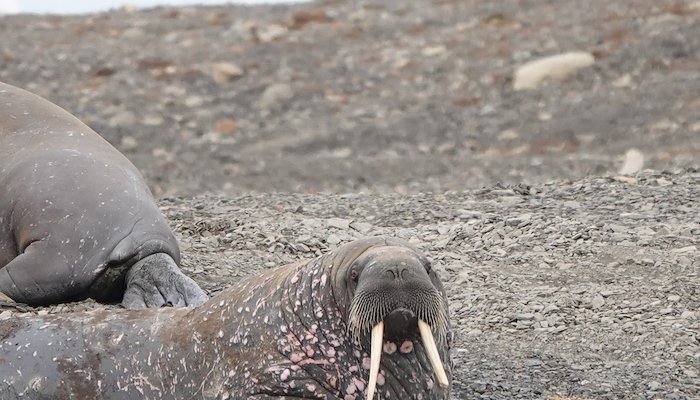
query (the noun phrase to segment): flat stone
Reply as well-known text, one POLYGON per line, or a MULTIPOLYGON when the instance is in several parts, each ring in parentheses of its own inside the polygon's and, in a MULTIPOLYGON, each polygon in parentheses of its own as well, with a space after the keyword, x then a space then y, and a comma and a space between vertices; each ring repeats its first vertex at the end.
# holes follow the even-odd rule
POLYGON ((344 230, 347 230, 350 226, 350 220, 338 218, 329 218, 327 221, 328 226, 344 230))
POLYGON ((585 52, 570 52, 551 56, 531 61, 517 68, 514 75, 513 84, 513 89, 518 90, 531 89, 536 87, 546 80, 551 79, 561 81, 581 69, 593 65, 595 60, 592 54, 585 52))

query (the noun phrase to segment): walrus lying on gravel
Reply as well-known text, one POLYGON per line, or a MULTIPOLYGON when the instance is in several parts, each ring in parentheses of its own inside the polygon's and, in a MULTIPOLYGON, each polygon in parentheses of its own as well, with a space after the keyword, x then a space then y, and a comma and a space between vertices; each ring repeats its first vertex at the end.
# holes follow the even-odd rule
POLYGON ((183 399, 261 399, 286 398, 359 400, 365 398, 396 399, 449 399, 452 366, 450 358, 451 329, 442 285, 426 258, 404 241, 386 238, 369 238, 352 242, 314 260, 287 265, 244 279, 197 308, 183 309, 167 308, 143 310, 100 310, 81 313, 14 318, 0 324, 0 399, 26 398, 183 399))
POLYGON ((158 307, 164 305, 198 305, 208 298, 194 281, 182 274, 177 265, 180 255, 177 242, 167 223, 157 207, 148 187, 134 165, 96 133, 69 113, 48 101, 21 89, 0 82, 0 292, 15 301, 35 305, 57 303, 90 297, 102 301, 123 300, 122 304, 129 308, 158 307))

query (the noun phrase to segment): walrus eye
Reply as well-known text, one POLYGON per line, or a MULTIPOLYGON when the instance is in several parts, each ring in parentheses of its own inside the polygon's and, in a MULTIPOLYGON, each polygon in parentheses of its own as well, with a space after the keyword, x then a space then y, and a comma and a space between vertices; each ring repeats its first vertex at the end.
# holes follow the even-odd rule
POLYGON ((353 282, 357 283, 359 278, 359 272, 357 270, 353 269, 351 272, 351 278, 353 282))
POLYGON ((432 265, 429 261, 425 263, 425 269, 428 274, 430 274, 432 270, 432 265))

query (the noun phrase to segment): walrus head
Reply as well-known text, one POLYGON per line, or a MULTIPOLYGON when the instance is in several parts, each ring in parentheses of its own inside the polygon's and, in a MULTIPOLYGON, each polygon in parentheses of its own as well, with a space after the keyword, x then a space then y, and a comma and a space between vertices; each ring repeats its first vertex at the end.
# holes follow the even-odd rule
MULTIPOLYGON (((387 361, 392 370, 401 368, 402 358, 406 353, 422 351, 429 362, 438 385, 443 388, 449 388, 450 380, 441 359, 441 353, 445 358, 449 369, 449 356, 446 350, 448 346, 449 321, 443 287, 428 259, 408 243, 396 239, 372 238, 354 251, 356 257, 344 271, 342 284, 349 306, 347 321, 348 334, 362 347, 370 346, 370 373, 366 391, 367 399, 372 399, 376 388, 383 353, 390 357, 399 356, 387 361)), ((342 279, 336 275, 336 280, 342 279)))
POLYGON ((212 393, 218 393, 221 387, 230 388, 229 398, 303 398, 358 400, 362 398, 444 400, 449 399, 452 367, 450 356, 451 334, 447 304, 441 282, 426 257, 408 243, 394 238, 372 237, 347 243, 313 260, 302 261, 244 279, 205 306, 194 310, 199 319, 189 318, 189 323, 198 327, 200 337, 229 337, 208 353, 223 354, 228 361, 220 374, 222 383, 212 386, 212 393))

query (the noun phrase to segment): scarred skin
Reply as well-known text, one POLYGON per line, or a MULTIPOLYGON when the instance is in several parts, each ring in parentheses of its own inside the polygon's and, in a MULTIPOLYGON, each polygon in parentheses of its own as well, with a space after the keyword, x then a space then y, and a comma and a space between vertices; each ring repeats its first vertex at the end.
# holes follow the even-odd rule
MULTIPOLYGON (((368 335, 363 334, 359 343, 354 343, 348 332, 347 320, 349 305, 354 293, 349 271, 371 261, 374 253, 381 252, 381 262, 391 267, 392 258, 427 263, 426 258, 404 242, 385 238, 368 238, 349 243, 317 259, 285 266, 242 280, 196 309, 100 310, 83 313, 14 319, 0 329, 0 399, 12 399, 27 393, 32 399, 43 395, 61 398, 150 399, 264 399, 287 398, 322 399, 364 399, 369 367, 368 335)), ((375 399, 448 399, 450 389, 438 387, 421 343, 414 331, 406 330, 397 342, 385 341, 375 399)), ((448 325, 447 338, 438 345, 441 358, 450 379, 452 366, 449 353, 451 334, 448 325)), ((439 291, 444 291, 435 273, 431 270, 430 279, 439 291)))
POLYGON ((0 82, 0 291, 15 301, 35 305, 57 303, 90 297, 102 301, 119 301, 126 291, 125 305, 133 309, 148 306, 200 304, 206 300, 206 296, 192 280, 184 276, 177 267, 180 255, 176 239, 155 203, 148 187, 135 167, 105 140, 69 113, 48 101, 21 89, 0 82))

